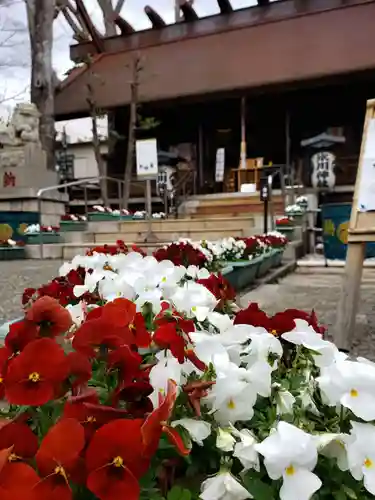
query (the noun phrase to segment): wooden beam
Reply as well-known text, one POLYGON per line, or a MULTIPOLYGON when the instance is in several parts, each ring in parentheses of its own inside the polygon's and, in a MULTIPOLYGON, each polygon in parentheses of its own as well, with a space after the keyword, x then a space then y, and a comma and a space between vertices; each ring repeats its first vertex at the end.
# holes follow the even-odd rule
POLYGON ((223 14, 227 14, 232 12, 233 10, 230 0, 217 0, 218 5, 221 13, 223 14))
POLYGON ((188 2, 187 2, 180 4, 180 8, 183 14, 184 21, 187 22, 193 22, 199 20, 199 17, 192 5, 188 2))
POLYGON ((114 21, 119 28, 121 32, 121 35, 124 36, 129 35, 135 32, 135 31, 134 27, 127 22, 124 18, 119 15, 117 15, 114 21))
POLYGON ((145 6, 144 10, 149 19, 152 24, 152 27, 156 29, 159 28, 166 26, 166 24, 162 17, 150 6, 148 5, 146 6, 145 6))
POLYGON ((102 37, 92 22, 91 19, 83 2, 83 0, 76 0, 76 4, 77 12, 91 38, 95 48, 98 53, 101 53, 105 51, 103 39, 102 37))
POLYGON ((269 5, 270 1, 271 0, 257 0, 258 5, 260 6, 264 6, 269 5))

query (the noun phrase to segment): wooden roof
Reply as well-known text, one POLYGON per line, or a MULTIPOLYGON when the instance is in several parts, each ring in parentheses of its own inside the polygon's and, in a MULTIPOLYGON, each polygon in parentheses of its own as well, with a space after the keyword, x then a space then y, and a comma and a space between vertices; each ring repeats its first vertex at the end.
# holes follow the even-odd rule
POLYGON ((199 19, 191 6, 183 10, 185 22, 166 26, 162 18, 150 6, 144 9, 152 23, 151 29, 134 33, 128 22, 118 20, 118 24, 122 29, 123 35, 110 38, 103 38, 100 47, 93 42, 80 43, 71 47, 72 60, 83 61, 89 54, 94 56, 88 72, 84 67, 72 72, 62 84, 56 96, 55 110, 58 119, 84 115, 87 111, 86 90, 90 75, 94 74, 98 77, 93 84, 98 107, 105 109, 128 104, 130 100, 131 67, 135 57, 141 56, 143 69, 140 78, 140 99, 145 102, 236 90, 347 73, 375 68, 373 49, 375 45, 375 31, 372 24, 375 14, 375 0, 278 0, 270 3, 266 0, 257 0, 260 5, 233 11, 229 0, 217 0, 222 14, 199 19))

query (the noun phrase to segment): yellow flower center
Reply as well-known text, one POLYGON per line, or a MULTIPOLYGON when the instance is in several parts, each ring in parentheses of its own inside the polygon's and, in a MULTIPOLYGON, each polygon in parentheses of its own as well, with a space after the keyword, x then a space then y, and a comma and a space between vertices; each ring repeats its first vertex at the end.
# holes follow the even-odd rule
POLYGON ((350 396, 354 398, 358 397, 358 391, 356 389, 352 389, 350 392, 350 396))
POLYGON ((136 331, 136 328, 134 324, 130 324, 129 327, 129 329, 134 331, 135 329, 136 331))
POLYGON ((92 416, 88 416, 86 420, 86 423, 92 423, 96 422, 96 418, 92 416))
POLYGON ((29 376, 29 381, 33 382, 35 383, 40 381, 40 374, 37 372, 32 372, 29 376))
POLYGON ((3 383, 3 379, 4 378, 0 377, 0 384, 3 383))
POLYGON ((104 270, 109 271, 113 271, 113 268, 109 265, 108 264, 104 266, 103 269, 104 270))
POLYGON ((57 466, 54 470, 55 474, 60 475, 64 478, 67 483, 68 483, 68 478, 66 473, 63 467, 61 466, 57 466))
POLYGON ((227 408, 231 410, 235 409, 236 406, 233 400, 234 399, 230 399, 227 404, 227 408))
POLYGON ((112 463, 115 467, 119 468, 123 467, 124 462, 122 457, 120 456, 118 456, 114 458, 112 463))
POLYGON ((165 283, 167 280, 166 276, 165 278, 164 276, 161 281, 161 282, 165 283))
POLYGON ((11 453, 8 458, 8 461, 11 462, 16 461, 21 459, 22 458, 13 453, 11 453))
POLYGON ((276 336, 277 334, 277 330, 273 329, 271 332, 272 335, 276 336))
POLYGON ((197 307, 195 306, 193 306, 192 309, 193 312, 196 312, 197 311, 197 307))
POLYGON ((373 467, 373 463, 371 459, 367 458, 366 459, 364 462, 364 466, 367 468, 371 468, 373 467))
POLYGON ((286 474, 289 476, 291 476, 295 474, 295 470, 293 466, 291 465, 285 469, 286 474))

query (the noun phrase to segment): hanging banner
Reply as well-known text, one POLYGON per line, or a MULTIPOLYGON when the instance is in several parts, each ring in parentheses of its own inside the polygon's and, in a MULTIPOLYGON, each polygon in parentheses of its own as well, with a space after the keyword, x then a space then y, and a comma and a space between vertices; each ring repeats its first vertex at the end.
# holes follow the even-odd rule
POLYGON ((216 154, 216 161, 215 178, 216 182, 223 182, 224 180, 225 166, 225 149, 223 148, 218 148, 216 154))
POLYGON ((158 172, 157 139, 148 139, 146 140, 140 140, 136 141, 136 155, 137 173, 137 177, 141 179, 152 179, 157 178, 158 172))

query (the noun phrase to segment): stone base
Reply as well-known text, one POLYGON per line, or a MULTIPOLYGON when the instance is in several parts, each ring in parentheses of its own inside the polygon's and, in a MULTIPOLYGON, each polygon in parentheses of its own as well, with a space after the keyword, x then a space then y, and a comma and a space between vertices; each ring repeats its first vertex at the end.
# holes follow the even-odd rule
MULTIPOLYGON (((0 189, 0 214, 3 212, 32 213, 37 214, 39 219, 39 207, 37 195, 38 189, 32 188, 26 188, 14 189, 14 188, 8 191, 5 189, 0 189)), ((40 207, 41 219, 40 221, 42 225, 50 226, 48 225, 56 226, 60 224, 61 215, 65 214, 65 206, 68 201, 68 195, 54 191, 42 194, 40 207)))

